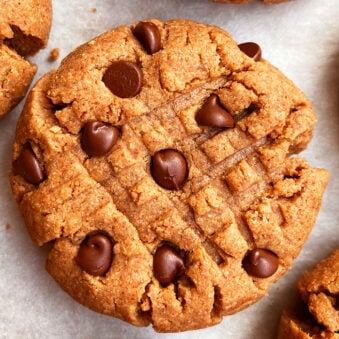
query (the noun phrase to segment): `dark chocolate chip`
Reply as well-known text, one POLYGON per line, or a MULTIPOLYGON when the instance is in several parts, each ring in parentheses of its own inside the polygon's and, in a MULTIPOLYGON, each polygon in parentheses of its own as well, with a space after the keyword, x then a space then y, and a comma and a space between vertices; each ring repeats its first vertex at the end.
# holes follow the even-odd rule
POLYGON ((187 163, 185 158, 182 153, 176 150, 170 149, 165 149, 159 151, 153 155, 150 168, 153 179, 157 182, 157 184, 166 189, 173 190, 177 190, 181 188, 187 177, 188 173, 187 163))
POLYGON ((82 138, 82 146, 85 152, 90 156, 101 156, 105 154, 110 151, 117 141, 119 136, 119 130, 115 127, 99 121, 93 121, 85 124, 83 131, 82 138))
POLYGON ((205 102, 201 108, 196 114, 195 118, 198 124, 203 126, 220 127, 234 127, 234 120, 231 114, 224 109, 220 104, 218 96, 213 93, 205 102))
POLYGON ((263 249, 254 249, 247 254, 243 261, 243 266, 247 273, 253 276, 261 278, 265 278, 270 276, 274 274, 277 270, 279 265, 279 259, 275 254, 270 251, 263 249))
POLYGON ((260 61, 261 59, 261 49, 259 45, 253 42, 248 42, 240 44, 238 46, 243 53, 244 51, 244 53, 255 61, 260 61))
POLYGON ((177 278, 184 274, 185 270, 184 260, 178 252, 172 247, 168 245, 163 245, 157 249, 154 255, 153 263, 153 267, 154 275, 159 282, 164 286, 168 285, 174 282, 176 278, 177 278))
POLYGON ((29 145, 25 145, 22 149, 20 154, 18 158, 14 161, 13 166, 14 173, 20 175, 28 182, 32 184, 37 185, 41 183, 45 178, 43 171, 34 153, 29 145))
POLYGON ((96 233, 85 238, 85 239, 81 244, 77 255, 75 259, 80 268, 86 272, 94 276, 104 276, 110 268, 112 260, 113 254, 113 247, 111 239, 107 236, 101 233, 96 233))
POLYGON ((112 93, 122 98, 130 98, 136 96, 140 92, 142 85, 142 73, 138 66, 135 63, 127 61, 117 61, 112 63, 110 67, 106 71, 102 79, 106 86, 110 89, 112 93))
POLYGON ((160 33, 158 28, 154 23, 150 22, 139 22, 136 26, 133 31, 133 33, 135 36, 140 42, 148 54, 153 54, 159 51, 161 47, 161 38, 160 33))

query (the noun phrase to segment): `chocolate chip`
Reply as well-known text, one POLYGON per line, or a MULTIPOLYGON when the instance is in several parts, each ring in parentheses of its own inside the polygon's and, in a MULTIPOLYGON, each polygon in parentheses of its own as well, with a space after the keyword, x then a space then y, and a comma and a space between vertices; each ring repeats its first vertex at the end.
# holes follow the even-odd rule
POLYGON ((133 31, 133 33, 135 36, 140 42, 148 54, 153 54, 160 50, 161 46, 161 38, 160 33, 158 28, 154 23, 150 22, 139 22, 136 26, 133 31))
POLYGON ((247 254, 243 261, 243 266, 247 273, 253 276, 261 278, 265 278, 270 276, 274 274, 277 270, 279 265, 279 259, 275 254, 270 251, 263 249, 254 249, 247 254))
POLYGON ((261 49, 259 45, 253 42, 248 42, 240 44, 238 46, 243 53, 244 51, 244 53, 255 61, 260 61, 261 59, 261 49))
POLYGON ((26 144, 23 148, 18 158, 14 161, 13 166, 14 173, 20 175, 28 182, 32 184, 37 185, 41 183, 45 178, 43 171, 37 159, 30 146, 30 145, 26 144))
POLYGON ((113 254, 113 247, 111 239, 107 236, 101 233, 96 233, 85 238, 85 239, 81 244, 77 255, 75 259, 80 268, 86 272, 94 276, 104 276, 110 268, 112 260, 113 254))
POLYGON ((150 168, 153 179, 157 182, 157 184, 166 189, 173 190, 178 190, 182 186, 185 181, 187 177, 188 173, 187 163, 185 157, 179 151, 171 149, 165 149, 159 151, 153 155, 150 168))
POLYGON ((234 120, 231 114, 224 109, 220 104, 218 96, 213 93, 205 102, 201 108, 196 114, 195 118, 198 124, 203 126, 222 127, 234 127, 234 120))
POLYGON ((159 282, 164 286, 168 285, 174 282, 176 278, 177 278, 184 274, 185 270, 184 260, 178 252, 172 247, 168 245, 163 245, 157 249, 154 255, 153 263, 153 267, 154 275, 159 282))
POLYGON ((138 66, 135 63, 127 61, 116 61, 107 69, 102 79, 106 86, 110 89, 112 93, 122 98, 130 98, 136 96, 140 92, 142 84, 142 73, 138 66))
POLYGON ((90 156, 101 156, 107 153, 114 145, 117 141, 119 136, 119 130, 115 127, 104 123, 99 121, 93 121, 85 124, 83 131, 82 138, 82 147, 86 153, 90 156))

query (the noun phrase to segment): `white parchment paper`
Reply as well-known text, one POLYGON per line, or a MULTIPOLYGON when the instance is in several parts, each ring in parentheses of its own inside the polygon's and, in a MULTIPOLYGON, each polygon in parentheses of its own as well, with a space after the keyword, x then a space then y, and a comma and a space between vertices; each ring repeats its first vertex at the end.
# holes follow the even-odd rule
POLYGON ((211 328, 178 334, 157 334, 150 328, 136 328, 114 318, 97 314, 73 301, 54 281, 43 268, 48 249, 36 247, 30 239, 12 197, 8 177, 11 159, 11 148, 17 120, 22 108, 22 104, 0 122, 0 316, 0 338, 181 338, 224 338, 257 339, 275 338, 280 311, 295 298, 294 285, 301 272, 339 246, 339 211, 338 202, 339 180, 337 176, 339 165, 339 0, 297 0, 277 5, 266 6, 259 2, 242 5, 231 5, 211 3, 205 0, 53 0, 54 18, 48 47, 32 60, 40 66, 34 82, 44 73, 57 66, 63 57, 80 44, 115 26, 154 17, 164 20, 181 17, 216 25, 228 30, 238 42, 255 41, 261 45, 264 57, 278 67, 300 87, 312 101, 319 117, 313 139, 304 155, 314 167, 325 167, 331 171, 331 177, 316 224, 303 250, 288 273, 271 287, 269 295, 246 310, 225 318, 221 324, 211 328), (50 50, 55 47, 60 48, 60 57, 54 64, 47 61, 50 50))

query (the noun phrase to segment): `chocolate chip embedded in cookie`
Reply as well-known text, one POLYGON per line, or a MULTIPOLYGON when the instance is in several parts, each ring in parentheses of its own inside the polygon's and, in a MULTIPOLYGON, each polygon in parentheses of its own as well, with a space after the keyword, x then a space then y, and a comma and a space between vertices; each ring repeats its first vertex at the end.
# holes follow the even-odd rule
POLYGON ((157 52, 161 49, 161 39, 160 32, 158 28, 154 23, 150 22, 144 22, 140 21, 135 27, 134 26, 133 33, 140 42, 147 52, 149 54, 153 54, 157 52))
POLYGON ((156 183, 160 186, 167 189, 172 190, 179 190, 183 185, 188 175, 187 163, 185 157, 179 151, 171 149, 165 149, 157 152, 153 155, 151 160, 150 167, 150 171, 156 183))
POLYGON ((104 276, 107 272, 111 266, 112 259, 113 255, 112 248, 112 242, 109 237, 103 234, 97 233, 88 236, 84 239, 80 246, 78 253, 75 259, 76 262, 81 269, 86 272, 93 276, 104 276))
POLYGON ((39 162, 33 152, 29 144, 26 144, 22 149, 20 154, 13 164, 13 169, 14 173, 19 175, 23 177, 29 183, 37 185, 41 183, 44 179, 44 174, 39 162))
POLYGON ((261 47, 257 44, 253 42, 245 42, 247 43, 242 43, 237 46, 240 48, 241 52, 242 51, 247 55, 253 59, 254 61, 258 61, 261 60, 262 55, 261 54, 261 47))
POLYGON ((334 251, 326 258, 322 260, 313 268, 307 271, 302 275, 297 284, 297 289, 304 303, 297 305, 292 309, 284 310, 280 322, 278 337, 279 339, 290 338, 292 339, 303 338, 307 339, 312 338, 339 338, 339 313, 338 309, 339 287, 339 248, 334 251))
POLYGON ((117 61, 112 63, 108 69, 105 72, 102 80, 105 84, 112 92, 115 95, 121 98, 128 98, 136 96, 140 92, 142 85, 142 73, 138 66, 135 63, 127 61, 117 61))
POLYGON ((260 48, 257 44, 239 45, 222 29, 185 20, 164 21, 149 20, 114 29, 81 46, 62 62, 58 69, 45 75, 32 90, 18 123, 13 152, 12 189, 33 240, 39 245, 54 241, 47 262, 47 270, 70 295, 91 309, 120 318, 138 326, 152 324, 157 332, 173 332, 200 328, 219 323, 224 315, 236 312, 257 301, 266 294, 270 284, 276 281, 286 272, 304 244, 315 221, 328 178, 327 170, 312 168, 305 159, 289 156, 303 149, 310 140, 316 119, 311 104, 294 84, 260 56, 260 48), (22 161, 24 151, 28 160, 22 161))
POLYGON ((22 98, 25 94, 36 72, 36 66, 28 61, 23 57, 35 54, 40 49, 46 46, 52 19, 52 5, 50 0, 24 0, 22 1, 2 1, 0 8, 0 112, 0 118, 13 108, 22 98))
POLYGON ((82 147, 85 152, 90 156, 100 156, 104 155, 109 152, 114 145, 117 141, 119 137, 119 130, 115 126, 111 126, 107 124, 97 121, 90 121, 84 125, 82 136, 82 147))
POLYGON ((153 270, 155 278, 164 286, 174 283, 175 279, 179 277, 184 274, 185 268, 184 261, 182 257, 177 250, 172 247, 168 245, 160 245, 156 250, 154 254, 153 263, 153 270))
POLYGON ((202 126, 221 127, 230 127, 228 128, 234 127, 234 119, 230 113, 229 113, 223 108, 221 106, 217 95, 213 94, 205 101, 206 102, 202 105, 201 109, 197 111, 195 118, 197 123, 202 126))
POLYGON ((265 278, 270 276, 274 274, 277 270, 279 266, 279 260, 277 256, 269 251, 262 249, 254 249, 249 252, 245 257, 243 261, 243 266, 247 273, 251 275, 256 277, 265 278))

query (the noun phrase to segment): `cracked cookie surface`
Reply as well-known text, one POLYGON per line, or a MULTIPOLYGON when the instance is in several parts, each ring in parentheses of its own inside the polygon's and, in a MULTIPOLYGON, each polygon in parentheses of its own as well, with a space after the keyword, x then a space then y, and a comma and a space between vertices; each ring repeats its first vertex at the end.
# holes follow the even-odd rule
POLYGON ((316 339, 321 338, 339 338, 339 313, 338 309, 339 293, 339 247, 326 258, 322 260, 314 267, 303 274, 297 283, 297 289, 300 296, 304 303, 302 306, 298 305, 297 309, 284 310, 281 318, 278 338, 302 338, 307 339, 312 338, 316 339))
POLYGON ((219 323, 224 315, 234 313, 257 301, 266 294, 270 283, 274 282, 287 270, 305 242, 316 218, 328 177, 327 170, 311 168, 305 159, 288 156, 304 149, 311 138, 316 119, 311 105, 300 90, 269 63, 258 57, 258 45, 252 44, 256 61, 243 52, 248 50, 234 42, 229 34, 219 28, 184 20, 173 20, 162 23, 156 19, 114 29, 81 46, 65 58, 58 69, 47 74, 39 81, 30 94, 18 123, 13 152, 13 166, 10 178, 14 195, 32 238, 37 245, 53 242, 46 266, 48 271, 71 296, 86 306, 142 327, 152 323, 156 331, 171 332, 200 328, 219 323))
POLYGON ((33 55, 46 46, 51 24, 52 16, 52 5, 50 0, 26 0, 22 1, 10 0, 2 0, 0 8, 0 118, 12 109, 25 95, 37 69, 35 65, 25 59, 26 56, 33 55))

